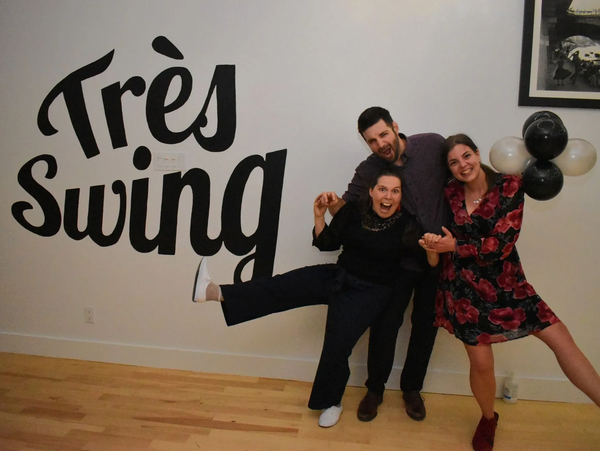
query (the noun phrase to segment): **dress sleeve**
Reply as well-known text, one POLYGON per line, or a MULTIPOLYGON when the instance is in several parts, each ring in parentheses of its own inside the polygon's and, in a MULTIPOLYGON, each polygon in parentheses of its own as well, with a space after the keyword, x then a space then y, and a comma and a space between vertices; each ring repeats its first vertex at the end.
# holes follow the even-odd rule
POLYGON ((336 214, 332 219, 329 225, 326 225, 317 238, 314 227, 313 230, 313 239, 312 244, 321 251, 332 251, 339 250, 341 246, 341 236, 348 220, 349 213, 352 207, 348 204, 345 204, 336 214))
POLYGON ((524 202, 524 193, 520 176, 504 176, 501 186, 496 186, 488 195, 488 200, 477 213, 484 220, 490 221, 489 232, 482 232, 475 236, 469 236, 457 238, 457 252, 459 258, 475 258, 485 265, 497 260, 502 260, 508 257, 512 251, 519 236, 522 222, 524 202))

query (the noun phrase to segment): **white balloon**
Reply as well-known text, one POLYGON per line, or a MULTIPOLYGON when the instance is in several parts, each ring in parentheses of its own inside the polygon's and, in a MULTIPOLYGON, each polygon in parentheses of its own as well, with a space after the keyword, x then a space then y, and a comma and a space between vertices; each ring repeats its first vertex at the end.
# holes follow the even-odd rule
POLYGON ((535 159, 527 150, 523 139, 516 137, 504 137, 495 142, 491 147, 489 156, 491 165, 501 173, 514 175, 522 173, 530 162, 535 159))
POLYGON ((571 176, 577 176, 582 175, 590 171, 596 163, 597 157, 595 148, 588 142, 582 139, 569 139, 566 148, 559 156, 552 160, 561 170, 564 175, 571 176))

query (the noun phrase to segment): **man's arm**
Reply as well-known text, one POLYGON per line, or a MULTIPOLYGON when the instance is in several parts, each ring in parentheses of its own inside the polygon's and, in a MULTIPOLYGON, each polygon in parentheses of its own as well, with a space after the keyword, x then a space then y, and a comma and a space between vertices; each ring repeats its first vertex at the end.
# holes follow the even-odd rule
POLYGON ((358 201, 360 198, 368 188, 369 180, 372 175, 371 172, 375 172, 370 168, 369 168, 365 160, 357 167, 352 179, 348 185, 346 192, 340 198, 345 202, 358 201))
POLYGON ((329 207, 329 213, 333 216, 337 213, 342 206, 351 201, 355 202, 358 201, 363 194, 368 188, 369 179, 375 170, 368 162, 368 160, 364 160, 356 169, 352 179, 348 185, 346 192, 339 198, 337 204, 329 207))

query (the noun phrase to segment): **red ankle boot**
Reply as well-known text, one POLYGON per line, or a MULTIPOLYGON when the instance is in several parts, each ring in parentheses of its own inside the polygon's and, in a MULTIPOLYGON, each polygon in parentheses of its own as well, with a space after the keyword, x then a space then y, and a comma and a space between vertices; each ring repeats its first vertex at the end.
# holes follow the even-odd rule
POLYGON ((473 449, 476 451, 490 451, 493 449, 495 433, 499 417, 498 413, 494 412, 494 418, 488 419, 482 417, 478 425, 472 440, 473 449))

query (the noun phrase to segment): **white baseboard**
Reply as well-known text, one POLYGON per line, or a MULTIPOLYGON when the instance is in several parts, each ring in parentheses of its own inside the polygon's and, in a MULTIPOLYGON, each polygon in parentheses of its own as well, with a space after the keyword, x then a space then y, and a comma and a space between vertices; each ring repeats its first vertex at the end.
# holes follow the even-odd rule
MULTIPOLYGON (((4 352, 132 365, 160 368, 178 369, 202 372, 305 381, 312 382, 318 361, 290 359, 274 357, 227 354, 192 350, 152 347, 116 343, 98 342, 0 332, 0 352, 4 352)), ((580 403, 591 403, 590 399, 578 390, 566 379, 519 378, 519 399, 546 401, 580 403)), ((462 395, 471 395, 468 374, 429 370, 422 392, 462 395)), ((367 375, 366 365, 351 364, 350 386, 363 386, 367 375)), ((398 383, 402 367, 394 367, 391 374, 387 389, 399 389, 398 383)), ((501 398, 501 389, 506 376, 497 376, 497 396, 501 398)))

